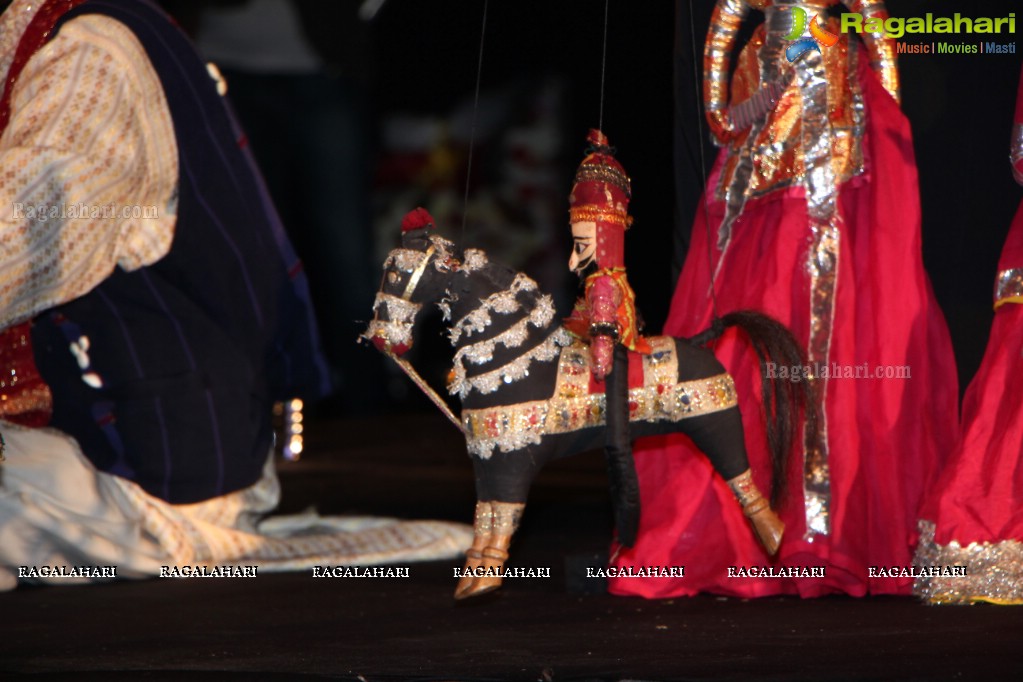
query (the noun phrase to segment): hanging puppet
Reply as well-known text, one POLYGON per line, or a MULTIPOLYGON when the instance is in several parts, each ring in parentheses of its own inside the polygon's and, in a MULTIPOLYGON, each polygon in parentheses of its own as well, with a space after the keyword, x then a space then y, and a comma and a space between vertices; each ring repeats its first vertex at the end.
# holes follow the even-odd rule
MULTIPOLYGON (((1023 413, 1023 405, 1014 391, 1023 379, 1023 205, 1021 201, 1002 251, 994 288, 995 317, 983 361, 965 394, 962 412, 962 435, 937 484, 933 487, 922 509, 921 539, 913 565, 942 567, 939 576, 921 575, 915 583, 915 593, 932 603, 972 603, 1023 604, 1023 413), (947 568, 962 567, 962 575, 947 568)), ((1023 73, 1019 85, 1010 157, 1014 178, 1023 186, 1023 73)))
MULTIPOLYGON (((870 577, 869 566, 910 564, 919 502, 956 435, 957 386, 950 338, 921 261, 920 208, 909 124, 900 110, 894 41, 878 34, 841 34, 827 13, 836 0, 718 0, 704 44, 703 93, 707 119, 720 152, 697 210, 688 252, 665 327, 666 334, 689 335, 703 329, 721 311, 756 308, 779 320, 793 331, 810 362, 796 380, 812 383, 823 407, 821 429, 802 433, 800 462, 787 473, 789 487, 802 490, 802 502, 779 510, 789 532, 779 557, 782 565, 823 567, 825 575, 812 578, 729 579, 726 567, 758 565, 761 549, 738 534, 744 519, 729 508, 728 492, 686 442, 637 444, 637 466, 642 494, 655 502, 645 507, 636 547, 617 558, 624 565, 687 565, 685 580, 611 580, 614 594, 662 597, 712 592, 737 596, 910 593, 911 578, 870 577), (731 69, 731 57, 743 22, 752 8, 765 15, 731 69)), ((740 386, 750 382, 750 351, 744 340, 728 333, 714 350, 740 386)), ((753 472, 762 471, 767 461, 753 394, 739 395, 753 472)), ((869 17, 885 18, 884 4, 877 0, 853 0, 848 8, 869 17)))
MULTIPOLYGON (((412 211, 402 223, 402 247, 391 252, 385 261, 383 281, 374 306, 376 316, 363 336, 384 352, 396 357, 412 347, 414 325, 425 303, 433 302, 442 309, 455 353, 448 391, 462 400, 461 426, 474 464, 478 502, 475 519, 475 535, 455 597, 464 598, 496 589, 534 476, 549 460, 608 445, 604 424, 619 418, 618 434, 626 440, 612 445, 612 472, 619 542, 631 542, 639 502, 630 486, 631 462, 627 452, 630 437, 680 432, 689 436, 732 489, 767 557, 777 552, 784 528, 753 481, 746 455, 734 383, 709 350, 699 347, 731 326, 742 327, 762 356, 761 371, 775 471, 783 471, 799 408, 813 404, 807 385, 769 378, 768 363, 803 364, 799 348, 783 325, 754 312, 727 315, 716 328, 692 340, 640 336, 635 321, 634 300, 622 267, 623 236, 628 221, 629 181, 601 133, 591 133, 591 147, 576 176, 571 215, 577 243, 569 267, 586 275, 585 293, 563 328, 558 322, 551 297, 539 291, 533 279, 492 261, 479 249, 456 250, 455 245, 433 233, 433 220, 423 208, 412 211), (621 385, 623 396, 605 396, 608 387, 621 385)), ((812 429, 814 409, 808 410, 812 429)))

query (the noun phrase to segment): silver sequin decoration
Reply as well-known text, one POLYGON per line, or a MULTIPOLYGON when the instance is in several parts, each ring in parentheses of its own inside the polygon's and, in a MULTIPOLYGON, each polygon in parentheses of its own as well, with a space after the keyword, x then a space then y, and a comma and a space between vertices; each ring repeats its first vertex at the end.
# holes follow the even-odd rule
POLYGON ((1023 297, 1023 268, 1015 268, 1000 271, 996 279, 994 298, 996 305, 1006 299, 1023 297))
POLYGON ((454 363, 458 365, 466 361, 476 365, 481 365, 491 361, 497 345, 502 345, 508 348, 515 348, 521 346, 527 339, 529 335, 528 325, 538 328, 543 328, 549 325, 554 315, 554 306, 550 296, 544 295, 538 302, 537 306, 524 318, 496 336, 463 347, 457 351, 454 357, 454 363))
MULTIPOLYGON (((759 53, 761 83, 782 82, 786 68, 794 69, 794 84, 799 88, 802 106, 800 144, 805 169, 801 178, 807 202, 810 244, 805 268, 809 279, 810 331, 807 352, 810 364, 827 367, 829 360, 841 240, 841 222, 837 210, 838 185, 831 162, 836 134, 860 137, 864 120, 863 99, 856 80, 857 54, 855 42, 850 40, 848 67, 852 92, 854 130, 834 131, 829 118, 828 92, 822 53, 810 51, 789 67, 783 53, 790 43, 786 38, 792 27, 792 8, 801 7, 811 15, 819 11, 814 5, 789 0, 778 0, 765 10, 765 39, 759 53)), ((825 410, 827 387, 825 378, 813 378, 822 410, 818 417, 819 434, 804 433, 804 508, 808 539, 829 533, 830 481, 827 417, 825 410)), ((756 140, 764 124, 763 120, 755 122, 738 154, 731 181, 727 187, 719 187, 718 192, 727 207, 718 232, 718 246, 721 251, 712 282, 716 281, 730 245, 733 225, 744 210, 756 158, 778 158, 793 142, 773 139, 757 147, 756 140)))
POLYGON ((561 347, 571 343, 571 337, 563 328, 559 327, 542 342, 523 355, 497 369, 470 378, 466 376, 465 364, 457 361, 453 367, 453 377, 448 387, 449 393, 464 399, 472 389, 484 395, 494 392, 502 385, 517 381, 527 376, 530 365, 534 362, 545 362, 554 359, 558 354, 561 347))
POLYGON ((411 249, 398 248, 391 251, 388 255, 384 264, 385 269, 392 267, 407 273, 413 272, 423 259, 426 254, 422 251, 411 249))
MULTIPOLYGON (((828 93, 821 53, 809 52, 797 65, 796 81, 800 88, 803 102, 801 130, 805 172, 803 178, 807 204, 811 242, 806 265, 810 281, 810 326, 807 352, 808 360, 814 366, 828 366, 833 324, 841 242, 840 221, 837 211, 837 186, 831 163, 833 144, 827 97, 828 93)), ((826 408, 827 400, 827 377, 813 377, 812 381, 821 407, 816 435, 807 429, 804 434, 804 490, 806 539, 812 541, 815 535, 828 535, 830 528, 830 486, 828 429, 826 408)), ((850 69, 856 64, 854 43, 849 46, 850 69)))
MULTIPOLYGON (((413 249, 397 248, 390 251, 384 263, 384 270, 393 266, 404 272, 411 273, 418 267, 426 255, 424 251, 413 249)), ((434 265, 439 270, 446 268, 447 264, 453 261, 454 243, 437 235, 431 235, 428 240, 434 248, 434 265)))
POLYGON ((373 337, 384 338, 390 345, 412 345, 412 332, 415 318, 422 306, 390 294, 378 292, 373 307, 374 312, 378 312, 382 306, 386 310, 387 320, 373 319, 361 337, 371 341, 373 337))
MULTIPOLYGON (((761 118, 753 121, 743 146, 737 150, 738 158, 728 187, 719 187, 719 195, 725 202, 725 215, 718 229, 718 240, 717 245, 721 253, 711 286, 718 275, 731 239, 733 225, 743 212, 748 196, 748 190, 753 170, 754 144, 766 120, 761 118)), ((783 50, 779 40, 772 41, 771 36, 783 30, 786 34, 791 28, 791 18, 789 13, 768 12, 765 20, 769 28, 768 37, 761 49, 761 64, 760 83, 774 82, 780 78, 780 72, 777 65, 783 50), (771 30, 772 23, 776 26, 771 30)))
POLYGON ((966 576, 917 577, 913 592, 932 604, 967 604, 979 602, 990 602, 1004 604, 1023 604, 1023 543, 1012 538, 993 543, 975 542, 964 547, 954 540, 945 546, 935 543, 935 525, 928 521, 920 521, 921 536, 914 561, 916 565, 943 566, 966 566, 966 576))
POLYGON ((495 501, 491 502, 493 522, 492 529, 494 535, 503 536, 512 536, 518 528, 524 511, 525 503, 510 503, 495 501))
POLYGON ((1016 123, 1013 127, 1012 138, 1010 150, 1010 164, 1011 162, 1014 177, 1018 184, 1023 185, 1023 173, 1017 170, 1017 165, 1023 158, 1023 123, 1016 123))
POLYGON ((491 313, 508 314, 518 311, 521 307, 516 296, 521 292, 534 291, 538 288, 534 280, 519 272, 508 288, 498 292, 481 301, 480 305, 450 327, 449 332, 449 339, 453 345, 457 344, 463 335, 468 336, 483 331, 492 324, 491 313))
MULTIPOLYGON (((474 410, 462 410, 462 422, 469 452, 482 459, 489 459, 495 450, 513 452, 540 443, 544 436, 599 426, 605 423, 606 401, 604 393, 589 393, 589 351, 585 344, 577 340, 560 352, 557 382, 550 399, 474 410)), ((731 408, 737 404, 734 382, 728 374, 679 383, 674 341, 669 337, 647 337, 656 351, 642 357, 645 386, 629 389, 630 421, 678 421, 731 408)))
POLYGON ((487 255, 484 251, 477 249, 467 249, 464 254, 462 268, 465 272, 470 273, 477 271, 483 268, 487 265, 488 261, 487 255))

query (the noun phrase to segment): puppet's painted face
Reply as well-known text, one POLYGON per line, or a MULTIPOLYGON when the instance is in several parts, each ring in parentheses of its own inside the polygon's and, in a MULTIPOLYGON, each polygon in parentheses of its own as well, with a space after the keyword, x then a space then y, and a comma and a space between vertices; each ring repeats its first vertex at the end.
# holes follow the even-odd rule
POLYGON ((581 221, 570 224, 574 241, 569 262, 569 269, 573 272, 579 274, 594 261, 596 246, 596 223, 592 221, 581 221))

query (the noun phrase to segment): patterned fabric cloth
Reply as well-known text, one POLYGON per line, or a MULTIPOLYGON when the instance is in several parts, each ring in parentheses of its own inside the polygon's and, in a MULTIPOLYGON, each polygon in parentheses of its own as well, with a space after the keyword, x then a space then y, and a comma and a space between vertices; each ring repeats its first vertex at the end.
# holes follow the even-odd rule
MULTIPOLYGON (((0 140, 0 284, 0 329, 79 296, 96 286, 118 266, 130 271, 157 261, 168 252, 174 235, 178 153, 168 107, 157 76, 136 37, 121 23, 103 16, 82 16, 71 21, 30 60, 15 83, 11 101, 13 115, 0 140)), ((19 40, 39 2, 16 0, 0 19, 0 69, 6 75, 19 40)))
MULTIPOLYGON (((0 329, 80 297, 117 276, 116 267, 128 272, 155 264, 154 271, 166 263, 176 231, 179 244, 188 230, 176 223, 179 149, 170 109, 152 62, 132 31, 114 19, 90 14, 72 18, 29 60, 12 87, 11 118, 0 139, 0 329)), ((75 439, 56 429, 29 429, 0 420, 0 431, 6 440, 6 460, 0 463, 0 589, 12 589, 19 566, 117 566, 116 576, 134 578, 158 575, 162 566, 219 564, 254 565, 265 571, 288 570, 319 564, 381 564, 457 556, 471 541, 471 529, 463 524, 354 518, 324 519, 312 513, 296 517, 263 518, 277 505, 280 490, 270 462, 254 485, 193 504, 171 504, 123 477, 97 471, 75 439)), ((14 53, 39 4, 16 0, 0 19, 0 80, 6 88, 14 53)), ((84 581, 50 577, 54 582, 84 581)), ((237 424, 219 423, 223 431, 237 424)), ((83 359, 90 349, 78 348, 83 359)))
MULTIPOLYGON (((0 467, 0 573, 7 567, 8 575, 0 576, 0 589, 13 589, 18 567, 116 566, 116 578, 141 578, 160 575, 161 567, 245 565, 257 567, 259 573, 295 570, 318 565, 368 565, 429 560, 458 556, 472 541, 472 529, 462 524, 434 521, 402 521, 386 518, 349 517, 339 518, 320 517, 312 511, 299 515, 264 518, 279 503, 280 487, 271 461, 257 484, 234 493, 196 504, 172 505, 150 495, 128 480, 95 470, 72 439, 52 429, 30 429, 0 422, 7 444, 7 459, 0 467)), ((77 577, 48 577, 37 582, 80 584, 94 580, 77 577)))

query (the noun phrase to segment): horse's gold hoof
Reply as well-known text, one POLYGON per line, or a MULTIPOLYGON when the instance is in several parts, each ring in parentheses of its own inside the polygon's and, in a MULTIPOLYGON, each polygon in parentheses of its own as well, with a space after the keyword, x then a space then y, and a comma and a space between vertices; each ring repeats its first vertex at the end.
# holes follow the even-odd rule
POLYGON ((473 589, 474 578, 470 575, 463 575, 459 581, 454 592, 454 599, 461 600, 474 595, 473 589))
POLYGON ((504 564, 508 557, 507 551, 493 547, 488 547, 480 553, 473 552, 480 555, 480 560, 476 562, 474 557, 467 555, 468 559, 466 573, 461 577, 454 596, 458 600, 482 595, 496 590, 502 585, 504 564), (473 569, 469 569, 469 563, 477 563, 473 569))
POLYGON ((474 571, 482 565, 483 561, 483 552, 474 548, 469 548, 466 552, 466 561, 461 575, 455 591, 454 597, 457 599, 463 598, 470 589, 475 578, 474 571))
POLYGON ((481 596, 496 590, 501 586, 501 579, 478 578, 474 580, 468 589, 463 592, 456 591, 455 596, 455 600, 461 600, 473 597, 481 596))

